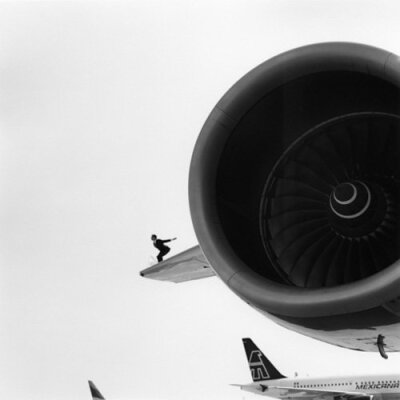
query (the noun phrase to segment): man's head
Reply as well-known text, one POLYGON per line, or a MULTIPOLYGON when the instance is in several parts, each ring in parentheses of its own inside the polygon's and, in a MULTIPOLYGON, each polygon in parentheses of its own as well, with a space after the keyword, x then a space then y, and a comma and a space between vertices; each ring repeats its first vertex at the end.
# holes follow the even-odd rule
POLYGON ((153 240, 153 241, 157 239, 157 236, 154 234, 151 235, 151 240, 153 240))

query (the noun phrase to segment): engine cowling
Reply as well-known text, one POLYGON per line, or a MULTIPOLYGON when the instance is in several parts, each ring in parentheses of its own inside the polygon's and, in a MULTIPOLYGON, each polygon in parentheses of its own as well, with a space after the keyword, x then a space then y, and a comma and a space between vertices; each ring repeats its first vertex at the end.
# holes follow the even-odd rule
POLYGON ((225 94, 212 111, 201 131, 192 158, 189 182, 189 196, 193 224, 201 247, 207 259, 219 277, 242 299, 279 323, 306 334, 331 343, 363 350, 376 350, 374 339, 381 334, 389 351, 400 350, 399 324, 400 320, 400 228, 400 62, 397 56, 381 49, 354 43, 322 43, 303 47, 281 54, 261 64, 243 77, 225 94))

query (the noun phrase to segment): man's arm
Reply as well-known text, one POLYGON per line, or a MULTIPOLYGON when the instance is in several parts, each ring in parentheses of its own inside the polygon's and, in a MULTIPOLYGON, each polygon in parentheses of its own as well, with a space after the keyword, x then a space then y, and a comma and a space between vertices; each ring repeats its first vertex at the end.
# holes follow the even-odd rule
POLYGON ((175 238, 164 240, 162 240, 162 243, 170 242, 177 239, 176 236, 175 238))

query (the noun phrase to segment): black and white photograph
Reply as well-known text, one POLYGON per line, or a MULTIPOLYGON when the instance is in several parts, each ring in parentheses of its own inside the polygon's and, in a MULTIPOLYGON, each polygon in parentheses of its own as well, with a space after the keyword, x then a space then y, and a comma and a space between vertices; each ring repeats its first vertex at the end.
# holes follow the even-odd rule
POLYGON ((254 400, 262 398, 284 400, 396 400, 400 398, 400 5, 396 0, 244 0, 14 1, 0 3, 0 400, 254 400))

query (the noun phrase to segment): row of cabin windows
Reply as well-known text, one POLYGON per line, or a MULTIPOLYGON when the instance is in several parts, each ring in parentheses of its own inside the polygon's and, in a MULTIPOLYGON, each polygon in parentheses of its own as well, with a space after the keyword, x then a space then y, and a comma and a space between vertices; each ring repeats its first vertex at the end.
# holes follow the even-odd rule
MULTIPOLYGON (((340 383, 324 384, 320 384, 300 385, 295 385, 296 387, 305 388, 325 387, 334 387, 339 386, 352 385, 352 382, 348 382, 346 383, 340 383)), ((395 381, 389 380, 391 381, 379 381, 375 383, 370 381, 360 382, 360 385, 369 384, 379 384, 377 385, 384 384, 393 384, 397 382, 395 381)), ((358 385, 358 382, 356 382, 356 385, 358 385)))
POLYGON ((333 387, 340 386, 351 385, 352 383, 353 382, 350 382, 346 383, 341 383, 323 384, 319 384, 301 385, 297 385, 298 387, 305 388, 323 387, 333 387))

